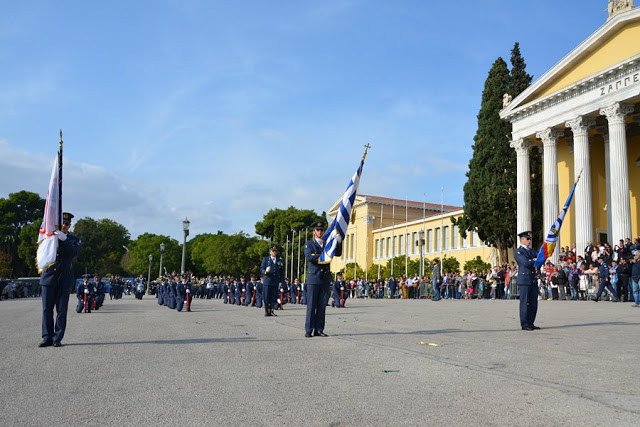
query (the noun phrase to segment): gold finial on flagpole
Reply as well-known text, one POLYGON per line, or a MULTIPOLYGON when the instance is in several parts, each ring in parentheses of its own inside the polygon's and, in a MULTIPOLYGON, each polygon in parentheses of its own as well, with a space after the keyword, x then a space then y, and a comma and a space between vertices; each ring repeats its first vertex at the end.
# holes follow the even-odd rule
POLYGON ((362 158, 362 162, 364 162, 365 159, 367 154, 368 149, 371 148, 371 145, 368 143, 364 145, 365 147, 365 151, 362 158))
POLYGON ((576 182, 579 181, 580 178, 583 171, 583 170, 582 168, 576 179, 576 182))
POLYGON ((61 128, 60 130, 60 150, 62 150, 63 144, 63 133, 61 128))

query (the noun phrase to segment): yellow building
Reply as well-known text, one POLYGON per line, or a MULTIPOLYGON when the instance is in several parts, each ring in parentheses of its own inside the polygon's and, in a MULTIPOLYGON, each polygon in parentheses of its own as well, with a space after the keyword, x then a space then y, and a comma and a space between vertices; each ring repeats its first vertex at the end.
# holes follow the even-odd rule
MULTIPOLYGON (((581 174, 573 202, 561 231, 559 245, 571 245, 575 242, 578 254, 582 254, 588 242, 607 241, 614 246, 620 239, 631 238, 640 234, 638 218, 640 207, 640 10, 633 7, 633 1, 609 1, 609 18, 606 23, 512 101, 505 95, 505 107, 499 115, 513 124, 511 146, 517 151, 518 189, 518 231, 531 230, 531 218, 529 152, 534 146, 543 151, 543 183, 544 225, 545 234, 554 222, 576 179, 581 174)), ((557 251, 551 261, 557 261, 557 251)))
MULTIPOLYGON (((414 260, 420 259, 420 248, 418 242, 422 231, 424 238, 423 257, 429 259, 446 257, 455 257, 463 268, 465 262, 479 256, 486 262, 497 263, 496 251, 483 244, 476 233, 470 233, 465 240, 460 236, 458 228, 451 223, 451 218, 462 216, 463 212, 461 207, 357 194, 355 199, 350 223, 343 241, 343 251, 342 256, 332 261, 331 268, 334 272, 344 270, 347 264, 357 263, 365 272, 367 279, 374 279, 378 277, 378 264, 386 265, 389 259, 399 256, 414 260)), ((340 198, 328 211, 328 216, 335 217, 341 202, 340 198)), ((406 272, 400 271, 393 274, 401 275, 406 272)))

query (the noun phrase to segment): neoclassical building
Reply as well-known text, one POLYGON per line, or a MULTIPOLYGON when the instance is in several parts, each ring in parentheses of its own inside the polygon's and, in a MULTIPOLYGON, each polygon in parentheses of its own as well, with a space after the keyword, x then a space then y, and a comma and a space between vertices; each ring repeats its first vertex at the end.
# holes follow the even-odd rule
MULTIPOLYGON (((422 258, 431 260, 435 258, 454 257, 459 261, 462 268, 466 262, 479 256, 486 262, 497 263, 497 252, 481 241, 476 233, 469 233, 465 239, 460 236, 458 228, 450 220, 463 215, 462 207, 358 194, 355 200, 350 223, 344 239, 342 256, 333 259, 331 266, 333 272, 344 270, 350 264, 357 263, 365 272, 366 279, 378 278, 378 265, 386 265, 388 261, 394 257, 405 257, 412 260, 420 259, 422 248, 422 258), (421 248, 418 243, 422 235, 424 243, 421 248)), ((334 217, 340 205, 340 198, 327 211, 329 216, 334 217)), ((395 276, 403 275, 405 271, 394 272, 395 276)))
MULTIPOLYGON (((634 8, 631 0, 609 1, 609 17, 606 23, 512 101, 505 95, 505 107, 499 115, 513 125, 511 146, 516 150, 518 183, 517 194, 517 231, 531 230, 531 193, 529 155, 534 148, 543 152, 543 184, 544 230, 545 235, 554 222, 576 179, 580 176, 573 201, 561 231, 559 245, 576 244, 578 254, 583 251, 588 242, 607 241, 613 245, 620 239, 639 236, 638 217, 640 205, 640 8, 634 8)), ((557 251, 552 261, 557 261, 557 251)))

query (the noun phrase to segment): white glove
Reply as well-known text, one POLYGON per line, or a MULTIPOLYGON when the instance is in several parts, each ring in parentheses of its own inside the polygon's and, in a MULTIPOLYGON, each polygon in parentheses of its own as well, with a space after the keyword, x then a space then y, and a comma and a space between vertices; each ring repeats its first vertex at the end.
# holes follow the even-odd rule
POLYGON ((339 243, 343 242, 342 241, 342 237, 338 234, 340 233, 336 233, 335 236, 335 240, 339 243))
POLYGON ((190 293, 190 290, 188 289, 187 288, 186 293, 190 293))
POLYGON ((277 302, 279 305, 281 302, 281 301, 278 297, 277 302))
POLYGON ((271 266, 269 266, 265 269, 265 273, 269 273, 271 270, 271 266))
POLYGON ((339 289, 342 291, 344 291, 344 288, 342 287, 339 289))
POLYGON ((87 294, 89 293, 89 290, 88 289, 84 289, 84 293, 87 294))
POLYGON ((58 238, 60 241, 64 241, 67 239, 67 235, 61 231, 60 230, 56 230, 54 233, 58 238))

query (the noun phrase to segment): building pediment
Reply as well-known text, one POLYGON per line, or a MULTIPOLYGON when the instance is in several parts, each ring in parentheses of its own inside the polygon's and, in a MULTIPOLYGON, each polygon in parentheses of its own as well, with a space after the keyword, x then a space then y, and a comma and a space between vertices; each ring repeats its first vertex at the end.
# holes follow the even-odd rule
POLYGON ((568 89, 586 85, 599 76, 604 72, 610 72, 619 65, 640 54, 640 8, 636 8, 611 17, 607 22, 541 77, 503 109, 500 114, 502 118, 513 122, 516 116, 535 105, 565 95, 568 89))

